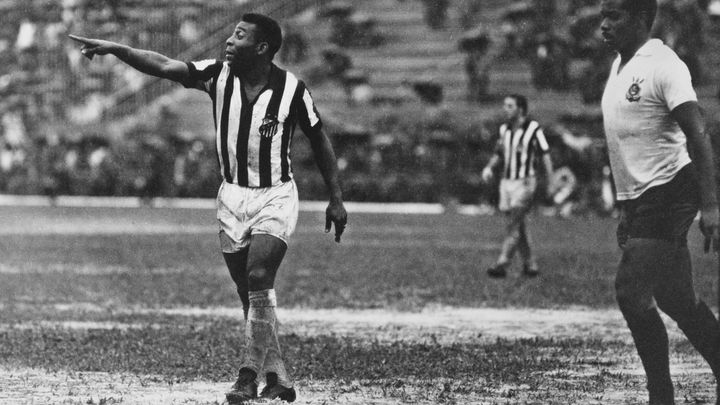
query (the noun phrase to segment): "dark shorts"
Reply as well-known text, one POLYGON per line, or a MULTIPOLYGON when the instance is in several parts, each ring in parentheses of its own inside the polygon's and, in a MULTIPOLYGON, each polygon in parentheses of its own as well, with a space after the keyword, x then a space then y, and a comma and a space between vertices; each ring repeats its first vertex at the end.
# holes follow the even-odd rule
POLYGON ((682 243, 686 241, 687 234, 699 210, 699 189, 693 164, 691 163, 682 168, 670 182, 648 189, 635 199, 620 202, 619 206, 622 213, 621 220, 617 232, 618 243, 622 246, 628 238, 636 238, 659 239, 682 243))

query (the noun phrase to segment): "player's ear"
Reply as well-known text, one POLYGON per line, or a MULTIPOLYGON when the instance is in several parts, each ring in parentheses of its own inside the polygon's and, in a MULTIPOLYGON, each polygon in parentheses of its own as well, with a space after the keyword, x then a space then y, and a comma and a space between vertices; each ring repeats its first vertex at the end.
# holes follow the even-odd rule
POLYGON ((269 50, 269 44, 266 42, 261 42, 256 45, 256 50, 257 54, 261 55, 266 54, 269 50))

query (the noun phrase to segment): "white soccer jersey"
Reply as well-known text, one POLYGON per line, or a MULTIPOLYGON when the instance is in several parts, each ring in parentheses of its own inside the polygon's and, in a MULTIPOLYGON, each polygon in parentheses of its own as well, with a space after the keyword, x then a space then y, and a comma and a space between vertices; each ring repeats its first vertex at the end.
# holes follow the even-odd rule
POLYGON ((510 125, 506 123, 501 125, 499 132, 500 136, 498 143, 497 153, 503 158, 504 165, 503 178, 508 179, 520 179, 535 176, 536 172, 536 165, 539 157, 543 154, 548 152, 549 146, 540 125, 537 121, 527 119, 523 126, 514 131, 510 125))
POLYGON ((203 90, 209 94, 213 102, 213 113, 216 129, 216 145, 221 174, 226 182, 246 187, 269 187, 289 181, 292 177, 290 147, 295 127, 298 123, 305 134, 311 134, 321 129, 322 123, 311 96, 304 84, 291 73, 272 65, 268 84, 257 96, 255 100, 248 100, 239 77, 233 74, 228 63, 216 59, 188 63, 190 78, 184 86, 203 90))
POLYGON ((692 87, 690 74, 686 66, 673 51, 658 39, 652 39, 643 45, 618 73, 620 56, 614 61, 602 99, 602 109, 609 156, 616 187, 617 200, 625 200, 637 198, 648 188, 669 182, 686 165, 691 161, 686 147, 686 137, 670 114, 675 107, 689 101, 696 101, 697 97, 692 87))

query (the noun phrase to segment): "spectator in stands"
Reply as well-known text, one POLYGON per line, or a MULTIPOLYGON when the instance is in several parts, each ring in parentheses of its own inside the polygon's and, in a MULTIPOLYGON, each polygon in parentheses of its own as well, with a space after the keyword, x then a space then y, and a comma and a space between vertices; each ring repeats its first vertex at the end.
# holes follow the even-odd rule
POLYGON ((309 82, 317 84, 321 83, 327 80, 335 81, 342 84, 345 73, 352 68, 353 64, 351 57, 343 50, 337 46, 332 46, 321 51, 320 55, 322 60, 319 64, 310 67, 306 75, 309 82))
POLYGON ((662 39, 665 44, 674 50, 689 69, 694 86, 700 84, 703 79, 702 63, 699 58, 705 43, 704 33, 705 19, 705 13, 698 4, 697 0, 665 0, 659 2, 657 17, 650 35, 662 39))
POLYGON ((191 14, 183 18, 178 31, 179 36, 183 42, 184 46, 188 47, 197 43, 203 37, 203 33, 195 15, 191 14))
POLYGON ((295 64, 303 62, 305 60, 307 51, 307 42, 301 28, 296 21, 290 20, 286 21, 283 27, 283 39, 282 46, 279 52, 279 57, 282 62, 286 63, 295 64))
POLYGON ((480 13, 482 0, 460 0, 457 9, 459 17, 459 23, 461 28, 467 30, 475 27, 477 23, 477 17, 480 13))
POLYGON ((483 29, 475 29, 465 33, 459 42, 459 49, 464 55, 464 68, 466 76, 466 100, 469 102, 479 102, 487 99, 489 95, 490 77, 490 69, 496 58, 498 53, 498 47, 491 40, 488 34, 483 29))
POLYGON ((449 0, 422 0, 424 5, 424 18, 427 25, 430 29, 437 30, 445 27, 447 11, 449 4, 449 0))
POLYGON ((341 47, 374 47, 384 43, 384 38, 380 32, 378 32, 375 19, 363 14, 356 13, 350 5, 346 7, 336 7, 328 10, 331 26, 330 34, 328 40, 332 43, 341 47))
POLYGON ((37 43, 38 27, 36 23, 31 21, 28 19, 24 19, 20 24, 15 43, 15 48, 18 52, 22 52, 32 50, 37 50, 37 43))
POLYGON ((346 96, 346 100, 348 105, 368 104, 374 101, 374 97, 373 89, 370 84, 368 75, 361 70, 357 69, 351 69, 344 72, 341 79, 346 96))
POLYGON ((541 32, 534 38, 534 52, 531 52, 529 57, 531 66, 533 84, 538 89, 551 89, 560 90, 568 88, 570 84, 569 69, 570 57, 566 43, 560 37, 548 32, 541 32))

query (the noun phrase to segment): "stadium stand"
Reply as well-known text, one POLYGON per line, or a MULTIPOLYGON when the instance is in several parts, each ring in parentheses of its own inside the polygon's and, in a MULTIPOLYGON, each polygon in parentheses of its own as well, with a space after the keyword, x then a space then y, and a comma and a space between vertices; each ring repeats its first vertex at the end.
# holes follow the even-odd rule
MULTIPOLYGON (((0 104, 0 192, 23 194, 82 194, 205 197, 215 194, 216 173, 212 133, 206 95, 140 75, 109 58, 88 64, 64 37, 69 32, 114 39, 186 60, 215 57, 239 15, 249 9, 272 14, 284 23, 303 56, 278 60, 307 81, 337 148, 348 200, 366 201, 475 202, 493 199, 491 189, 480 184, 479 173, 492 148, 502 94, 522 93, 530 97, 532 114, 547 126, 558 162, 572 168, 581 184, 592 184, 602 178, 603 146, 597 95, 604 79, 607 56, 598 50, 591 28, 598 26, 594 1, 486 0, 472 6, 473 0, 449 1, 444 21, 428 24, 422 0, 367 0, 360 2, 332 0, 215 0, 0 0, 0 94, 4 95, 0 104), (485 73, 487 94, 476 100, 468 96, 466 47, 480 38, 490 43, 471 68, 485 73), (464 13, 470 6, 478 8, 473 17, 464 13)), ((720 31, 716 19, 707 22, 705 47, 699 57, 706 67, 720 62, 720 31)), ((718 112, 717 72, 707 68, 697 91, 708 111, 718 112)), ((302 198, 320 198, 323 181, 317 176, 303 175, 302 198)), ((312 163, 306 143, 295 142, 293 160, 296 171, 303 171, 312 163)))

